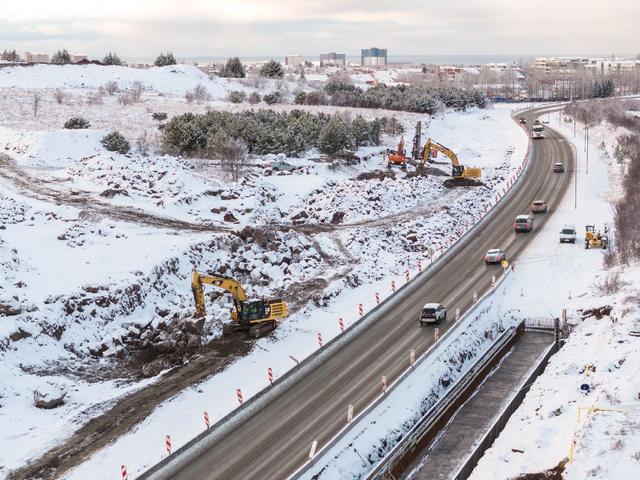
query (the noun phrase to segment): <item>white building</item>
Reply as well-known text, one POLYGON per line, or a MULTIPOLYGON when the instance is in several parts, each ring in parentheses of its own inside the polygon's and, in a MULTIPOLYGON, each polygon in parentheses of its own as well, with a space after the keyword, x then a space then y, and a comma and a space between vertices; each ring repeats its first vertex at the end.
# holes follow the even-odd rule
POLYGON ((301 55, 297 54, 293 54, 291 55, 287 55, 285 58, 285 65, 290 66, 296 66, 303 65, 304 63, 304 59, 301 55))
POLYGON ((31 52, 27 51, 26 53, 25 51, 25 61, 28 63, 48 63, 50 62, 50 58, 48 54, 40 52, 31 52))

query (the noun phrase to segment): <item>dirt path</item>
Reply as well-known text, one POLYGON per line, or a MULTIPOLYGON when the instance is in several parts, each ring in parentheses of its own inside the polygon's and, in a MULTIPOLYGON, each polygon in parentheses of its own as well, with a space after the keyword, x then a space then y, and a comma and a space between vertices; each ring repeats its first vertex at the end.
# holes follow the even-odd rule
POLYGON ((32 463, 10 474, 9 479, 53 479, 85 461, 94 453, 129 431, 148 416, 159 404, 171 398, 188 387, 192 387, 210 376, 223 370, 237 358, 247 355, 254 348, 254 340, 242 335, 235 335, 228 337, 220 337, 209 344, 208 351, 199 357, 192 359, 187 365, 174 368, 163 375, 157 382, 118 400, 107 412, 92 419, 61 444, 49 450, 32 463))

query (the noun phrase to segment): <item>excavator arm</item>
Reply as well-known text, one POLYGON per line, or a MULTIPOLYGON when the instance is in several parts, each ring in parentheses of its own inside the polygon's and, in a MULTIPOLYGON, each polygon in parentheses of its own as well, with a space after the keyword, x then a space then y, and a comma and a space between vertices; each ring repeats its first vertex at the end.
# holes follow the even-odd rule
POLYGON ((451 161, 454 168, 460 166, 459 161, 457 155, 453 151, 446 147, 436 142, 431 139, 428 139, 423 149, 422 156, 422 161, 429 161, 431 150, 436 150, 448 157, 451 161))
POLYGON ((226 290, 232 294, 236 308, 248 299, 245 291, 240 283, 232 279, 219 276, 215 276, 201 275, 194 269, 192 276, 192 290, 196 306, 196 317, 204 317, 206 313, 203 285, 205 284, 215 286, 226 290))

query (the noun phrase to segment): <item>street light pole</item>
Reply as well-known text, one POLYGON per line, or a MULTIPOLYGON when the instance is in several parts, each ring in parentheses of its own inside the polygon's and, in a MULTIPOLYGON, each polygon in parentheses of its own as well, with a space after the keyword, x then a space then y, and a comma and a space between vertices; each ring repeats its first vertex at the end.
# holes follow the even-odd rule
POLYGON ((572 147, 574 154, 574 169, 573 167, 574 175, 574 209, 577 209, 577 176, 578 160, 577 149, 574 143, 570 142, 568 142, 571 147, 572 147))
POLYGON ((589 156, 589 130, 587 125, 587 129, 586 152, 586 174, 588 174, 589 156))

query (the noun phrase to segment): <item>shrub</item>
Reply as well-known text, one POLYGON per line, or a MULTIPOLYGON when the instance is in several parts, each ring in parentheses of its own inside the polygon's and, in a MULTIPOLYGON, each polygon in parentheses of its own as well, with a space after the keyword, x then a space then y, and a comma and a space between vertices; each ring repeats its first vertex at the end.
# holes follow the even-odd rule
POLYGON ((109 81, 104 85, 104 89, 109 95, 113 95, 119 90, 118 83, 114 81, 109 81))
POLYGON ((252 92, 248 97, 248 102, 253 105, 254 105, 261 102, 261 95, 256 92, 252 92))
POLYGON ((198 84, 193 88, 195 89, 185 92, 185 98, 189 104, 194 101, 200 103, 209 99, 210 97, 208 92, 206 88, 202 84, 198 84))
POLYGON ((331 154, 352 147, 352 132, 347 122, 340 118, 334 116, 327 124, 320 133, 318 141, 318 148, 322 153, 331 154))
POLYGON ((129 152, 131 147, 130 144, 122 134, 116 131, 114 131, 106 135, 101 139, 101 143, 108 151, 112 151, 120 153, 125 154, 129 152))
POLYGON ((232 103, 241 103, 245 101, 246 99, 246 93, 242 91, 230 91, 228 95, 228 100, 232 103))
POLYGON ((271 93, 270 93, 263 96, 263 100, 269 105, 274 105, 272 104, 280 103, 282 99, 280 92, 276 91, 271 93))
POLYGON ((121 66, 122 64, 120 57, 115 53, 110 52, 103 58, 102 63, 105 65, 110 65, 121 66))
POLYGON ((86 129, 90 128, 90 122, 82 117, 72 117, 64 123, 64 129, 86 129))

